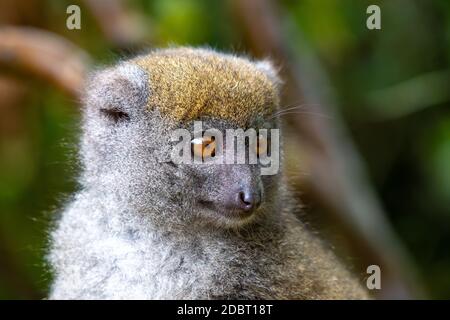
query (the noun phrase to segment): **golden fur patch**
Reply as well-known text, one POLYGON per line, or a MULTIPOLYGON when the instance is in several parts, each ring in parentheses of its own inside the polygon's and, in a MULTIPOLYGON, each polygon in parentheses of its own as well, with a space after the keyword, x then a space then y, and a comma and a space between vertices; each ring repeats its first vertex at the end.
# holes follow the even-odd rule
POLYGON ((132 61, 145 70, 148 74, 150 93, 148 104, 149 109, 158 108, 160 112, 176 121, 184 122, 197 119, 201 117, 211 117, 228 120, 240 126, 245 126, 258 115, 267 115, 272 113, 278 103, 278 96, 276 87, 265 73, 249 60, 204 49, 179 48, 156 51, 147 55, 138 57, 132 61))

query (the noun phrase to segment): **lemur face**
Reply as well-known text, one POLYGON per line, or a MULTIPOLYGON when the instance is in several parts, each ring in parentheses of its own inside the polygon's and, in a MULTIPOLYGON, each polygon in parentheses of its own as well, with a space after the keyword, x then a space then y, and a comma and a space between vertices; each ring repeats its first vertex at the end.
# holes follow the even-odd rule
MULTIPOLYGON (((225 138, 229 129, 256 130, 278 128, 278 121, 271 117, 278 107, 277 81, 275 74, 267 63, 253 63, 247 60, 206 50, 184 49, 170 49, 160 51, 122 63, 113 68, 102 71, 92 78, 88 87, 84 119, 84 137, 82 141, 82 154, 87 173, 85 179, 87 185, 116 195, 118 200, 135 209, 136 214, 161 224, 176 224, 197 223, 222 227, 239 227, 264 215, 270 205, 274 203, 279 174, 261 175, 261 163, 250 162, 250 152, 257 155, 270 144, 270 135, 253 145, 247 141, 245 145, 248 153, 240 163, 214 163, 196 160, 211 156, 219 150, 215 140, 195 136, 194 124, 201 120, 204 130, 215 128, 225 138), (192 162, 176 163, 171 157, 174 148, 173 131, 184 128, 189 134, 189 152, 192 162)), ((224 140, 220 150, 225 152, 235 148, 224 140)))
POLYGON ((240 128, 227 121, 220 119, 202 118, 185 125, 182 136, 172 136, 172 143, 170 147, 175 154, 185 153, 182 161, 177 157, 172 156, 161 160, 163 165, 168 165, 188 177, 195 182, 192 196, 194 211, 202 221, 225 227, 238 227, 246 224, 263 215, 271 205, 275 204, 278 178, 277 170, 268 174, 263 168, 267 169, 268 162, 258 161, 263 158, 268 159, 266 150, 270 148, 272 158, 278 162, 274 154, 280 152, 278 143, 272 143, 271 139, 277 139, 278 121, 257 118, 252 122, 250 127, 240 128), (264 134, 257 134, 264 130, 264 134), (174 144, 181 147, 175 148, 174 144))

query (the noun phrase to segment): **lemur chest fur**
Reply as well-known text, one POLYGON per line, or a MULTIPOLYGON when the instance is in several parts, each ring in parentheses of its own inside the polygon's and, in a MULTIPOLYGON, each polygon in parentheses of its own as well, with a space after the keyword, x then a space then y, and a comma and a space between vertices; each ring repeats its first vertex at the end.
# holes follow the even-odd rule
POLYGON ((139 222, 129 221, 123 225, 120 218, 116 221, 119 214, 112 206, 97 205, 98 211, 89 209, 93 201, 89 195, 78 199, 66 212, 60 223, 59 233, 71 233, 71 237, 55 243, 56 249, 68 252, 70 258, 53 255, 53 262, 64 271, 58 275, 60 284, 53 292, 54 298, 105 298, 124 299, 231 298, 253 297, 258 298, 268 298, 271 294, 266 290, 273 285, 269 272, 274 272, 274 262, 283 259, 273 249, 273 244, 224 233, 218 233, 212 238, 207 233, 197 232, 181 235, 174 232, 163 232, 147 229, 144 234, 139 222))

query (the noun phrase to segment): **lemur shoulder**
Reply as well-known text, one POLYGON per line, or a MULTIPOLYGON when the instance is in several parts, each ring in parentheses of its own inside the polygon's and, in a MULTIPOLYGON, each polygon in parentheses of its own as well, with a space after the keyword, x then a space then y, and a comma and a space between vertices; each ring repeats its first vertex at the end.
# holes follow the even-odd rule
POLYGON ((282 171, 275 175, 260 175, 259 165, 241 164, 176 164, 165 158, 170 152, 170 134, 177 128, 192 128, 193 121, 201 120, 207 126, 218 128, 280 128, 279 119, 270 117, 279 107, 279 80, 275 70, 268 61, 256 61, 207 49, 174 48, 153 51, 95 73, 88 82, 83 107, 82 134, 80 141, 80 190, 67 205, 51 235, 48 259, 55 273, 50 295, 51 299, 351 299, 367 298, 367 294, 360 284, 344 267, 330 250, 296 217, 299 207, 287 190, 282 171))

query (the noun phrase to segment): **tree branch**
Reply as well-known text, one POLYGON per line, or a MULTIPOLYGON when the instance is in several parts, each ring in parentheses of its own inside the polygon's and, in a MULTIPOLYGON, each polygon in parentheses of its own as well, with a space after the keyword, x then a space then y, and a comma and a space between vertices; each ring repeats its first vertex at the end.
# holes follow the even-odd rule
POLYGON ((78 98, 83 85, 89 61, 88 55, 83 51, 67 40, 53 33, 29 27, 11 27, 8 26, 0 28, 0 67, 11 69, 17 69, 45 80, 55 85, 74 98, 78 98))

